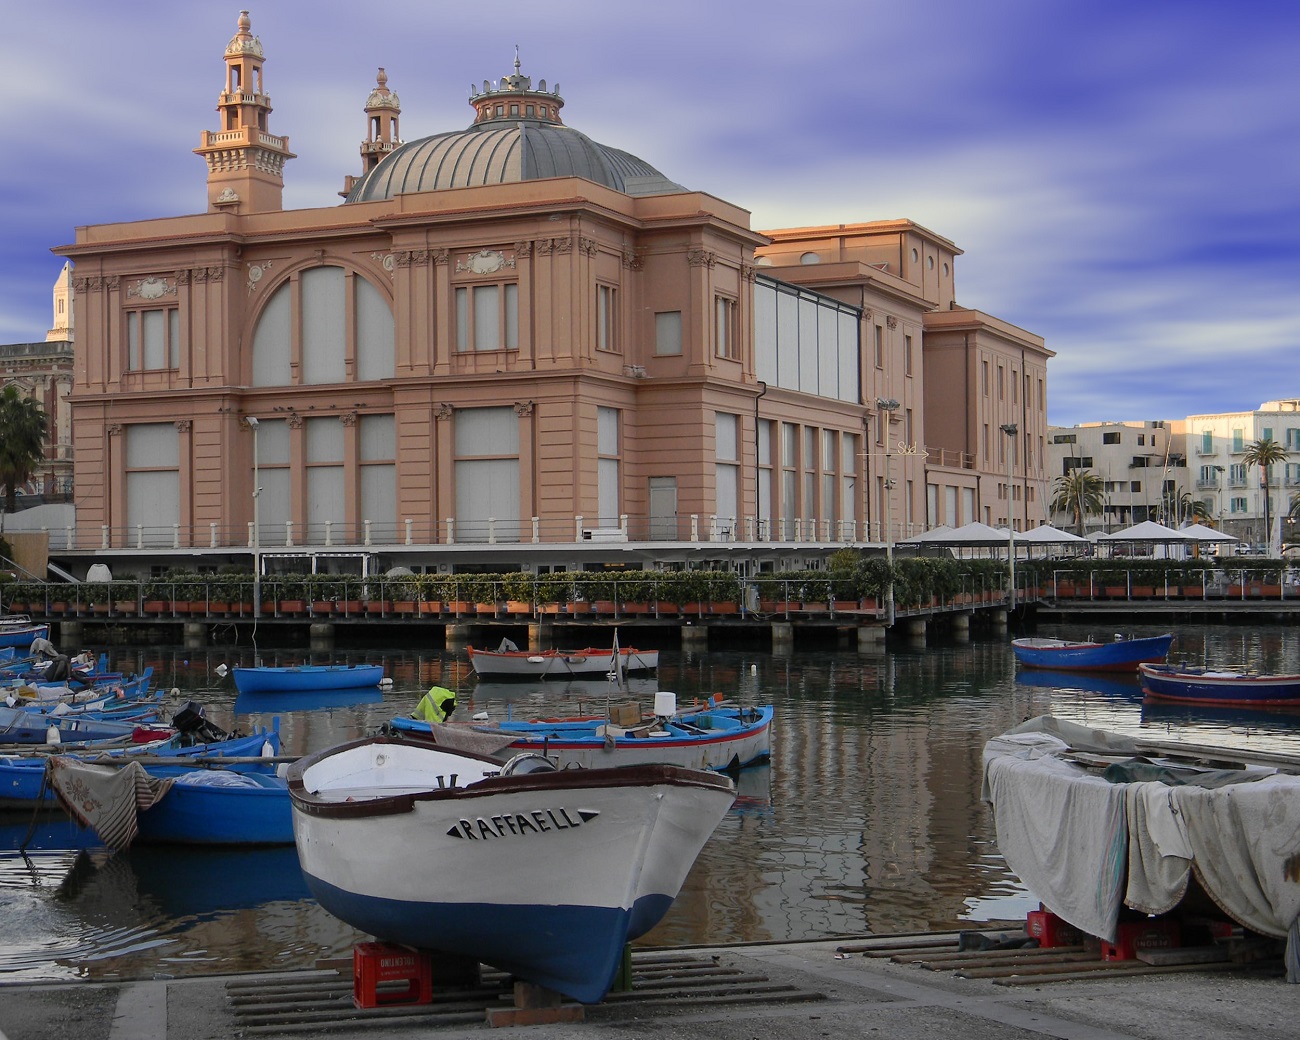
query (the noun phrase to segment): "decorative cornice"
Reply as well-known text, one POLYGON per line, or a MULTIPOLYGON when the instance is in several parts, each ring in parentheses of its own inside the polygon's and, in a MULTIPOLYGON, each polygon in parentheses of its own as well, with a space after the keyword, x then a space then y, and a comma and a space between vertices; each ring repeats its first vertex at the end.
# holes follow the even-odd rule
POLYGON ((692 250, 687 253, 688 264, 693 267, 703 267, 712 268, 715 264, 717 259, 716 254, 710 251, 702 250, 692 250))
POLYGON ((514 244, 514 250, 516 258, 522 259, 531 258, 533 250, 533 243, 530 241, 521 241, 514 244))
POLYGON ((622 264, 625 268, 638 271, 643 269, 644 265, 644 255, 639 251, 635 250, 625 249, 622 254, 622 264))
POLYGON ((431 255, 429 250, 422 249, 418 250, 405 250, 395 253, 395 260, 396 266, 403 268, 421 266, 426 266, 430 263, 431 255))
POLYGON ((598 243, 594 240, 583 237, 579 237, 579 242, 578 247, 581 252, 588 257, 592 257, 596 256, 599 250, 598 243))
POLYGON ((757 274, 757 266, 750 264, 742 264, 740 269, 742 280, 751 283, 755 281, 757 274))

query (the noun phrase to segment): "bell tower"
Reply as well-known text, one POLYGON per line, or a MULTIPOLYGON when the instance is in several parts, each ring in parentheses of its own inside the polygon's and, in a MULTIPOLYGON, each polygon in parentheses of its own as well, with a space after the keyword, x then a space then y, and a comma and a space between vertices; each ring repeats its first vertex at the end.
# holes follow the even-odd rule
POLYGON ((222 121, 219 131, 203 131, 200 146, 194 150, 208 165, 208 210, 244 213, 282 210, 283 168, 286 160, 296 157, 288 150, 288 138, 269 134, 270 97, 264 92, 262 68, 265 59, 260 39, 251 34, 249 12, 241 10, 237 32, 225 49, 226 80, 216 108, 222 121))
POLYGON ((343 190, 338 193, 346 199, 358 180, 372 170, 395 148, 402 143, 399 134, 400 100, 397 94, 387 87, 388 79, 385 68, 379 67, 376 86, 369 95, 365 108, 367 119, 367 137, 361 144, 362 176, 346 175, 343 190))

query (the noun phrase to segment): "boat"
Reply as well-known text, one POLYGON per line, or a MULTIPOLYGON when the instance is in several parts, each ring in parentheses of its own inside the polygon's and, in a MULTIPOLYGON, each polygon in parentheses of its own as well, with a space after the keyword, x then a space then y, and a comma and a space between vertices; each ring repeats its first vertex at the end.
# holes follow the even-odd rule
POLYGON ((30 616, 25 614, 7 614, 0 617, 0 647, 16 647, 27 648, 35 638, 49 638, 49 624, 33 622, 30 616))
POLYGON ((588 647, 584 649, 531 651, 500 647, 496 650, 468 648, 469 660, 478 677, 500 680, 600 677, 616 673, 624 675, 652 672, 658 668, 659 651, 617 647, 617 643, 611 648, 588 647))
POLYGON ((734 772, 769 760, 773 706, 737 707, 713 700, 678 713, 674 694, 662 691, 656 694, 654 714, 643 713, 635 702, 612 706, 608 714, 476 724, 454 723, 431 724, 425 720, 398 716, 387 723, 393 731, 429 734, 437 744, 486 750, 498 756, 527 752, 539 753, 563 768, 592 768, 664 762, 686 768, 734 772))
POLYGON ((164 733, 169 735, 173 732, 170 727, 162 729, 145 725, 145 720, 104 717, 98 713, 71 713, 63 714, 30 710, 0 704, 0 745, 84 744, 89 742, 130 739, 139 742, 156 739, 164 733))
POLYGON ((299 860, 313 895, 326 911, 377 939, 475 960, 586 1004, 602 1000, 620 968, 626 944, 651 929, 668 911, 697 856, 733 802, 736 786, 724 775, 666 765, 560 770, 538 755, 521 754, 507 762, 422 741, 379 735, 324 750, 292 764, 287 771, 299 860))
MULTIPOLYGON (((211 767, 258 770, 264 767, 267 759, 278 757, 280 749, 279 719, 273 720, 271 729, 256 727, 248 734, 228 734, 203 720, 200 710, 187 705, 172 717, 177 732, 163 739, 146 742, 101 742, 77 748, 72 753, 83 760, 93 762, 112 761, 121 756, 140 761, 151 776, 173 776, 197 767, 211 767)), ((55 808, 56 798, 46 781, 46 761, 51 753, 48 747, 15 747, 0 751, 0 810, 15 809, 55 808)))
POLYGON ((1300 707, 1300 674, 1261 674, 1249 671, 1208 669, 1186 664, 1144 664, 1138 667, 1139 680, 1146 697, 1161 701, 1208 705, 1252 707, 1300 707))
POLYGON ((262 666, 248 667, 236 666, 232 670, 238 693, 309 692, 331 689, 353 689, 379 686, 384 678, 382 665, 363 664, 343 665, 316 665, 305 664, 289 666, 262 666))
POLYGON ((87 762, 70 756, 53 756, 46 762, 49 782, 64 809, 82 825, 96 831, 105 845, 119 850, 136 842, 150 844, 221 846, 247 846, 293 844, 292 818, 286 779, 276 774, 274 762, 262 768, 239 771, 216 768, 193 768, 165 777, 150 777, 142 763, 128 761, 114 765, 87 762))
POLYGON ((1288 982, 1300 982, 1300 889, 1295 872, 1296 835, 1300 828, 1300 756, 1129 736, 1081 726, 1048 715, 1030 720, 985 743, 983 797, 992 807, 998 848, 1008 866, 1047 909, 1077 930, 1114 946, 1133 925, 1120 917, 1124 907, 1156 919, 1136 922, 1141 928, 1177 927, 1161 916, 1181 907, 1195 913, 1226 917, 1252 932, 1287 940, 1288 982))
POLYGON ((1165 661, 1174 637, 1171 633, 1148 637, 1128 638, 1118 634, 1111 642, 1032 637, 1013 638, 1011 645, 1018 662, 1025 667, 1063 671, 1130 672, 1135 671, 1139 663, 1165 661))

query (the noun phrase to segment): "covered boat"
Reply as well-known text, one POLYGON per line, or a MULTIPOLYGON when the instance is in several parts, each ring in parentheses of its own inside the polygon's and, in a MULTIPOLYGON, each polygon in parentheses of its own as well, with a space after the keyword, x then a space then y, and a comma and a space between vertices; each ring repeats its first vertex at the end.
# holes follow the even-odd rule
POLYGON ((1212 670, 1189 665, 1145 664, 1139 666, 1139 679, 1146 696, 1158 700, 1194 704, 1252 707, 1300 707, 1300 674, 1260 674, 1248 671, 1212 670))
POLYGON ((654 714, 643 713, 634 702, 612 707, 608 715, 540 719, 469 725, 458 723, 431 724, 418 718, 396 717, 388 723, 393 730, 429 733, 437 744, 489 751, 499 756, 531 751, 542 754, 562 768, 579 766, 589 768, 665 762, 688 768, 733 772, 769 760, 773 706, 741 707, 712 702, 678 713, 673 693, 658 692, 654 714))
POLYGON ((49 782, 63 807, 83 826, 97 831, 106 846, 123 849, 134 842, 212 846, 245 846, 293 844, 292 819, 286 779, 275 774, 275 764, 240 771, 217 768, 196 768, 153 777, 139 761, 125 760, 115 765, 88 762, 68 756, 53 756, 47 763, 49 782))
POLYGON ((1296 867, 1300 826, 1300 760, 1294 756, 1141 739, 1082 727, 1048 715, 1029 721, 989 741, 984 747, 984 799, 992 805, 999 849, 1009 867, 1044 905, 1080 931, 1113 943, 1117 936, 1122 905, 1151 916, 1167 913, 1194 894, 1250 931, 1287 940, 1287 981, 1300 982, 1300 873, 1296 867))
POLYGON ((304 664, 291 666, 237 666, 232 669, 236 687, 239 693, 306 692, 341 689, 355 690, 359 688, 379 686, 384 677, 382 665, 363 664, 343 665, 316 665, 304 664))
POLYGON ((574 650, 529 651, 514 649, 512 643, 507 642, 496 650, 469 648, 469 658, 475 673, 480 677, 501 680, 600 677, 613 674, 630 675, 654 671, 658 668, 659 651, 614 647, 603 648, 591 647, 574 650))
POLYGON ((1118 634, 1112 642, 1081 641, 1052 638, 1026 637, 1012 640, 1012 648, 1018 662, 1025 667, 1067 671, 1134 672, 1139 663, 1165 661, 1174 637, 1171 633, 1151 637, 1127 638, 1118 634))
POLYGON ((665 765, 559 770, 538 755, 521 755, 504 764, 487 756, 413 740, 379 736, 344 744, 298 761, 288 771, 296 843, 303 872, 316 899, 330 913, 378 939, 475 959, 583 1002, 599 1002, 614 981, 626 943, 650 930, 669 909, 699 852, 734 800, 735 785, 720 774, 665 765))

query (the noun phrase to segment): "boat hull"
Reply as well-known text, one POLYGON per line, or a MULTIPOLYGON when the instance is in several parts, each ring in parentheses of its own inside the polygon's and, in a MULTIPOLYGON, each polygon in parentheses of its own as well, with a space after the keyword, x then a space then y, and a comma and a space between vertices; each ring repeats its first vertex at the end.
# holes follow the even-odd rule
POLYGON ((1144 665, 1139 668, 1139 678, 1146 696, 1152 699, 1170 702, 1224 706, 1300 707, 1300 674, 1274 675, 1252 675, 1241 672, 1177 669, 1170 666, 1144 665))
MULTIPOLYGON (((773 708, 720 709, 686 713, 631 735, 627 730, 609 726, 605 718, 519 722, 505 722, 484 731, 516 738, 509 744, 508 753, 528 752, 542 754, 562 768, 601 768, 662 763, 690 769, 732 772, 769 761, 773 708)), ((433 728, 424 721, 397 717, 389 722, 394 729, 428 733, 433 728)))
POLYGON ((232 671, 238 693, 303 692, 342 689, 354 690, 359 688, 378 686, 383 678, 383 665, 363 665, 268 667, 235 667, 232 671))
POLYGON ((1028 638, 1012 640, 1012 648, 1018 662, 1025 667, 1060 671, 1107 672, 1134 672, 1140 663, 1157 663, 1165 660, 1173 640, 1172 633, 1158 636, 1114 641, 1109 643, 1028 638))
POLYGON ((31 624, 27 625, 6 626, 0 627, 0 647, 13 647, 28 648, 36 638, 49 638, 49 624, 31 624))
POLYGON ((587 1003, 601 1000, 619 969, 625 944, 655 926, 671 904, 701 848, 734 800, 734 785, 718 775, 668 766, 547 772, 492 777, 502 764, 486 758, 398 740, 374 738, 310 757, 289 770, 295 837, 304 874, 315 897, 332 914, 379 939, 470 957, 587 1003))
MULTIPOLYGON (((603 677, 615 671, 615 651, 597 648, 569 651, 494 651, 480 650, 470 647, 469 652, 471 664, 479 677, 506 680, 593 677, 603 677)), ((625 675, 655 671, 658 666, 659 651, 627 648, 617 650, 618 670, 625 675)))
POLYGON ((138 815, 139 832, 136 840, 143 843, 218 846, 290 845, 294 843, 291 808, 286 781, 269 774, 249 772, 237 774, 255 786, 207 785, 176 782, 158 802, 138 815))

